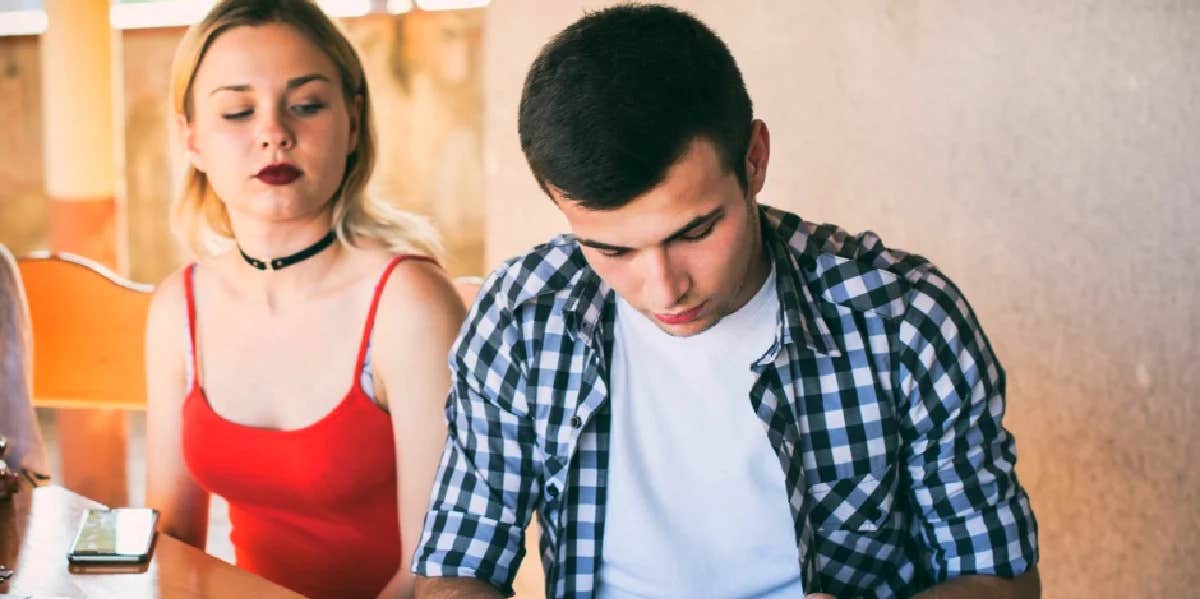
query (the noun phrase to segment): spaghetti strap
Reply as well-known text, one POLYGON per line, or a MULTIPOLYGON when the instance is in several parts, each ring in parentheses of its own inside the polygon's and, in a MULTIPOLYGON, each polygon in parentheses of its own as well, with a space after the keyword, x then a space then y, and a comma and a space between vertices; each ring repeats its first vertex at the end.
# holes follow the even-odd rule
POLYGON ((426 261, 438 266, 437 260, 431 257, 417 254, 405 254, 395 256, 389 263, 381 275, 376 285, 365 324, 354 372, 353 386, 359 387, 360 375, 363 370, 367 350, 370 345, 374 322, 382 292, 393 270, 402 262, 408 259, 426 261))
POLYGON ((187 310, 190 351, 192 366, 192 389, 197 388, 200 384, 200 378, 196 337, 196 312, 194 296, 194 272, 198 263, 191 263, 184 272, 185 295, 187 310))

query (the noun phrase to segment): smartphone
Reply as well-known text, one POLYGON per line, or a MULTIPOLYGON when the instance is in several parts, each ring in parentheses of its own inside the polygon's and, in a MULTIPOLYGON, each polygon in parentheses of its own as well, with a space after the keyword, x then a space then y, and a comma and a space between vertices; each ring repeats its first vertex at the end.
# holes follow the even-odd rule
POLYGON ((101 565, 106 564, 135 564, 147 562, 152 554, 158 511, 148 508, 117 508, 113 509, 89 509, 85 511, 70 551, 66 556, 71 564, 101 565))

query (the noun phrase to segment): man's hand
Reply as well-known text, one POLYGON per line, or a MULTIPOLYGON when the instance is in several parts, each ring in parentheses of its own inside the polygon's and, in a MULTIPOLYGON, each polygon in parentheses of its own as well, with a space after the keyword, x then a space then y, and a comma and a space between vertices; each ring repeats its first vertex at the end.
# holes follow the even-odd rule
POLYGON ((503 599, 503 595, 490 585, 478 579, 459 577, 432 577, 416 576, 415 599, 503 599))
POLYGON ((7 449, 7 440, 2 436, 0 436, 0 499, 8 498, 19 490, 19 479, 17 473, 9 468, 4 459, 7 449))
POLYGON ((1026 572, 1012 579, 1005 579, 993 576, 969 575, 953 579, 936 586, 918 595, 916 599, 956 599, 960 598, 981 599, 1036 599, 1041 597, 1040 577, 1035 565, 1026 572))

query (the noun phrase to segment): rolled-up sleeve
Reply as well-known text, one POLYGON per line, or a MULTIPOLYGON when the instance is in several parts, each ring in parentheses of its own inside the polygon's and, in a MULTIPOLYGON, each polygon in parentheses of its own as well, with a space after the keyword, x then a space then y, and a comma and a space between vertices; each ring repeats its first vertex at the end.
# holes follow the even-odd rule
POLYGON ((1014 437, 1001 425, 1005 409, 1005 376, 972 310, 958 289, 935 269, 925 273, 914 283, 898 333, 901 346, 897 362, 897 383, 904 402, 901 413, 906 452, 904 459, 910 483, 911 503, 916 509, 912 534, 921 549, 919 563, 933 584, 966 574, 994 575, 1009 578, 1022 573, 1038 562, 1037 525, 1027 494, 1018 482, 1014 468, 1016 460, 1014 437))
POLYGON ((534 434, 522 389, 521 346, 517 341, 517 327, 509 313, 496 304, 498 281, 486 282, 451 352, 452 387, 447 404, 448 438, 432 493, 421 540, 412 559, 412 572, 428 577, 470 577, 480 579, 511 596, 513 578, 524 554, 524 531, 534 509, 540 475, 533 459, 534 434))

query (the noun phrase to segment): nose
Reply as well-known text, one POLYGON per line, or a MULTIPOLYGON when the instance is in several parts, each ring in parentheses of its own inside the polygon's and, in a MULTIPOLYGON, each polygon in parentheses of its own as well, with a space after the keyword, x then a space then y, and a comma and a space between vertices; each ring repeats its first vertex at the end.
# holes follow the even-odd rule
POLYGON ((659 247, 645 253, 643 289, 644 298, 652 310, 668 310, 680 304, 690 290, 691 279, 684 264, 680 264, 678 256, 672 256, 668 247, 659 247))
POLYGON ((284 150, 293 149, 295 142, 293 133, 284 121, 279 110, 267 112, 262 120, 262 125, 257 136, 257 141, 260 148, 267 150, 278 148, 284 150))

